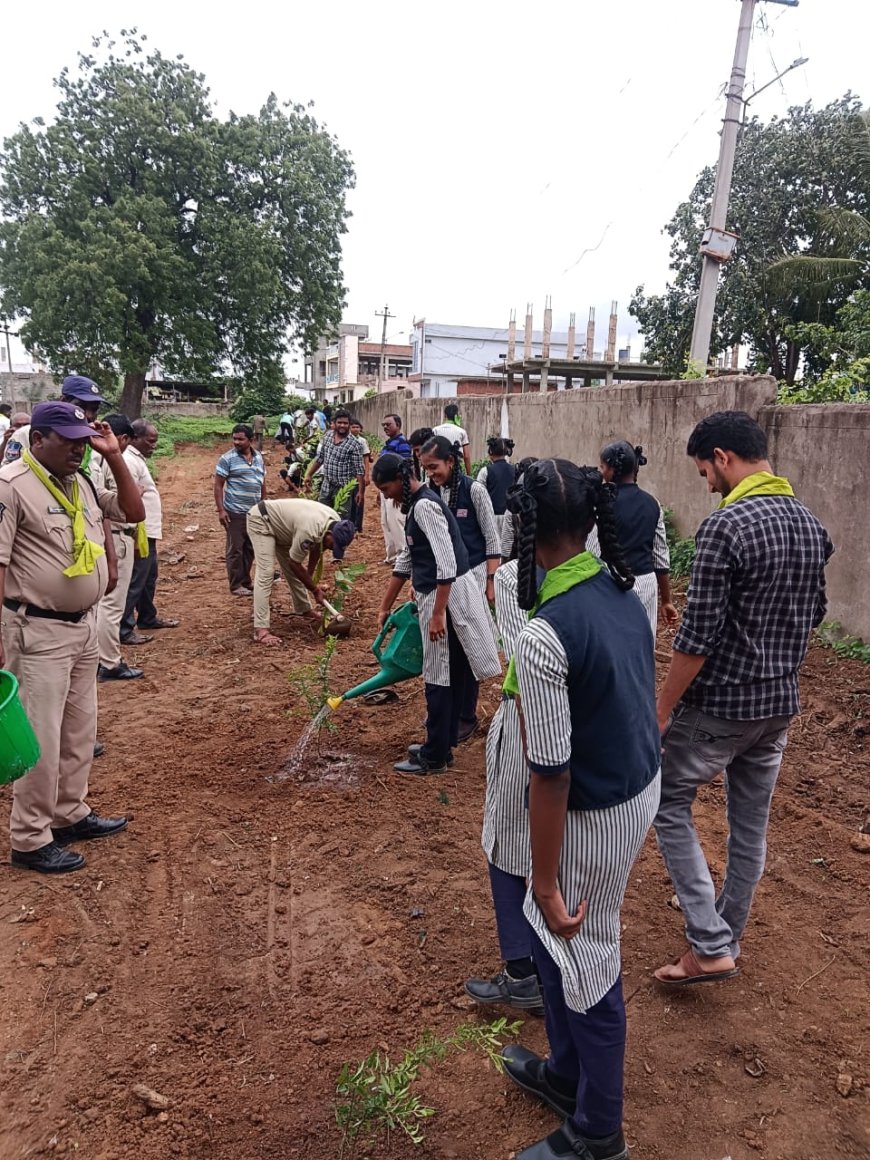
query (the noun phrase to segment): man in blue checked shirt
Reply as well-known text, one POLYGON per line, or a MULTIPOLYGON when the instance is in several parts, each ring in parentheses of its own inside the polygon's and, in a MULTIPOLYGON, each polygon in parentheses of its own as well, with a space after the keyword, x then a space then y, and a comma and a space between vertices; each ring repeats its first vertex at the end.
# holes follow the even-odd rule
POLYGON ((246 520, 248 511, 258 502, 265 498, 265 467, 262 455, 253 446, 254 432, 248 424, 237 424, 232 431, 233 449, 222 455, 216 466, 214 480, 214 497, 219 518, 226 531, 226 564, 230 592, 236 596, 251 596, 253 592, 251 572, 254 560, 253 547, 247 533, 246 520))

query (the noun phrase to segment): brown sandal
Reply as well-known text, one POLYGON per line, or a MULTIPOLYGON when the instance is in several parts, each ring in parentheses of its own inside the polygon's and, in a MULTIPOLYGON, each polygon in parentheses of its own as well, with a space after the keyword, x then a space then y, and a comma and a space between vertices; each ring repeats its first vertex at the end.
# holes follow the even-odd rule
POLYGON ((667 986, 686 986, 698 983, 722 981, 737 976, 740 972, 738 967, 727 968, 723 970, 709 971, 703 969, 691 947, 682 956, 666 966, 655 971, 654 976, 657 981, 667 986), (680 967, 685 972, 685 976, 680 978, 669 978, 661 974, 670 967, 680 967))

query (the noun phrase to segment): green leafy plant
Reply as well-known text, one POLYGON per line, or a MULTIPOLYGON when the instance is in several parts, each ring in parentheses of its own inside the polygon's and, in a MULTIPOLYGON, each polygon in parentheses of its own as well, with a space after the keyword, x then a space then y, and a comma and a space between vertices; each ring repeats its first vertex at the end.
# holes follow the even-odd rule
POLYGON ((688 358, 686 368, 680 377, 684 380, 689 381, 706 378, 706 369, 703 363, 699 360, 688 358))
POLYGON ((859 638, 847 634, 839 621, 832 621, 823 623, 817 631, 816 636, 820 643, 831 649, 840 657, 870 664, 870 645, 859 638))
POLYGON ((363 435, 368 444, 373 457, 378 455, 383 448, 385 442, 380 433, 374 433, 364 432, 363 435))
POLYGON ((355 583, 366 572, 366 563, 361 562, 357 563, 344 564, 335 571, 334 580, 337 592, 331 602, 340 612, 343 608, 346 599, 355 583))
POLYGON ((209 446, 220 440, 230 441, 233 422, 229 417, 223 416, 189 417, 157 416, 152 420, 158 431, 158 441, 154 454, 154 458, 167 458, 174 455, 179 445, 190 444, 209 446))
POLYGON ((435 1114, 435 1109, 426 1105, 411 1091, 422 1069, 441 1061, 450 1053, 471 1048, 483 1051, 498 1070, 502 1068, 500 1054, 503 1038, 516 1036, 522 1024, 502 1018, 491 1023, 464 1023, 443 1039, 425 1031, 416 1046, 392 1063, 387 1053, 376 1050, 358 1064, 347 1063, 343 1065, 337 1081, 335 1110, 336 1120, 342 1134, 340 1157, 353 1158, 360 1146, 371 1147, 377 1140, 399 1131, 416 1146, 424 1140, 422 1122, 435 1114))
POLYGON ((683 579, 689 577, 695 553, 695 543, 694 538, 684 538, 680 536, 674 520, 672 509, 664 509, 664 518, 667 540, 670 553, 670 563, 671 576, 675 579, 683 579))
POLYGON ((470 474, 472 479, 476 479, 480 470, 484 467, 488 467, 490 465, 490 461, 487 456, 472 463, 471 472, 470 474))
MULTIPOLYGON (((290 682, 301 703, 291 713, 313 719, 317 717, 331 693, 330 684, 330 665, 338 642, 335 636, 326 637, 324 650, 314 663, 301 666, 290 675, 290 682)), ((318 728, 333 732, 337 732, 337 725, 329 714, 320 721, 318 728)))
POLYGON ((339 489, 332 501, 333 510, 341 514, 349 509, 351 499, 358 485, 356 478, 350 480, 339 489))

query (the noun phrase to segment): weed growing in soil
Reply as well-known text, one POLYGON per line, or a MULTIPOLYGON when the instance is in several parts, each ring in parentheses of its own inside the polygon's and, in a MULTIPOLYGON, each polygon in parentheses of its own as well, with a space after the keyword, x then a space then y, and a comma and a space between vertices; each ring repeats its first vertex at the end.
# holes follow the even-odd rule
POLYGON ((343 608, 346 599, 355 583, 366 572, 366 564, 361 562, 352 564, 344 564, 335 571, 334 580, 337 591, 336 595, 331 602, 340 612, 343 608))
MULTIPOLYGON (((303 715, 313 719, 322 709, 331 693, 329 673, 333 655, 337 646, 337 637, 331 636, 326 638, 324 650, 315 663, 302 666, 290 676, 290 682, 302 705, 291 711, 296 715, 303 715)), ((329 713, 320 724, 320 728, 335 733, 338 727, 329 713)))
POLYGON ((817 631, 817 637, 822 644, 830 648, 840 657, 870 664, 870 645, 859 638, 848 635, 839 621, 824 622, 817 631))
POLYGON ((672 578, 680 579, 689 577, 695 553, 695 542, 693 538, 681 538, 675 525, 672 509, 664 509, 664 519, 667 539, 670 552, 670 569, 672 578))
POLYGON ((429 1067, 442 1060, 451 1052, 473 1048, 483 1051, 498 1070, 502 1069, 500 1051, 504 1037, 515 1037, 522 1025, 521 1021, 510 1023, 504 1018, 490 1023, 463 1023, 449 1036, 441 1038, 428 1031, 423 1034, 417 1045, 394 1064, 385 1053, 375 1050, 359 1064, 344 1063, 336 1087, 335 1116, 343 1136, 339 1157, 353 1160, 360 1147, 369 1148, 380 1138, 400 1130, 416 1145, 425 1139, 421 1122, 435 1114, 435 1109, 425 1105, 411 1090, 423 1067, 429 1067))

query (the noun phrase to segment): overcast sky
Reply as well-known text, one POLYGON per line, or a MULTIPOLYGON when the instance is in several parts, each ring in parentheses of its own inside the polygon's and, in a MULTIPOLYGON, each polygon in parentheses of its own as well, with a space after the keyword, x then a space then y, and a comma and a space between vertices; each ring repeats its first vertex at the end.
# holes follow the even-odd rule
MULTIPOLYGON (((207 77, 218 114, 255 112, 272 90, 283 100, 315 101, 315 113, 353 155, 357 174, 344 262, 348 301, 344 319, 381 328, 373 312, 390 305, 389 338, 402 342, 415 316, 443 323, 505 327, 512 307, 521 321, 529 301, 539 325, 545 296, 551 295, 557 328, 576 310, 580 328, 593 304, 604 327, 611 298, 620 303, 620 346, 632 329, 626 306, 638 283, 659 291, 668 277, 668 247, 662 228, 704 164, 714 162, 739 13, 738 0, 628 0, 519 3, 514 0, 443 0, 438 4, 344 0, 202 6, 159 0, 86 0, 73 4, 7 4, 3 19, 3 54, 0 69, 0 135, 11 133, 19 121, 52 114, 56 97, 51 81, 103 27, 112 32, 136 24, 165 55, 180 53, 207 77)), ((800 55, 811 60, 753 101, 752 109, 766 119, 808 99, 821 105, 850 89, 866 99, 868 12, 866 0, 802 0, 799 9, 761 2, 750 58, 747 92, 763 85, 800 55)))

